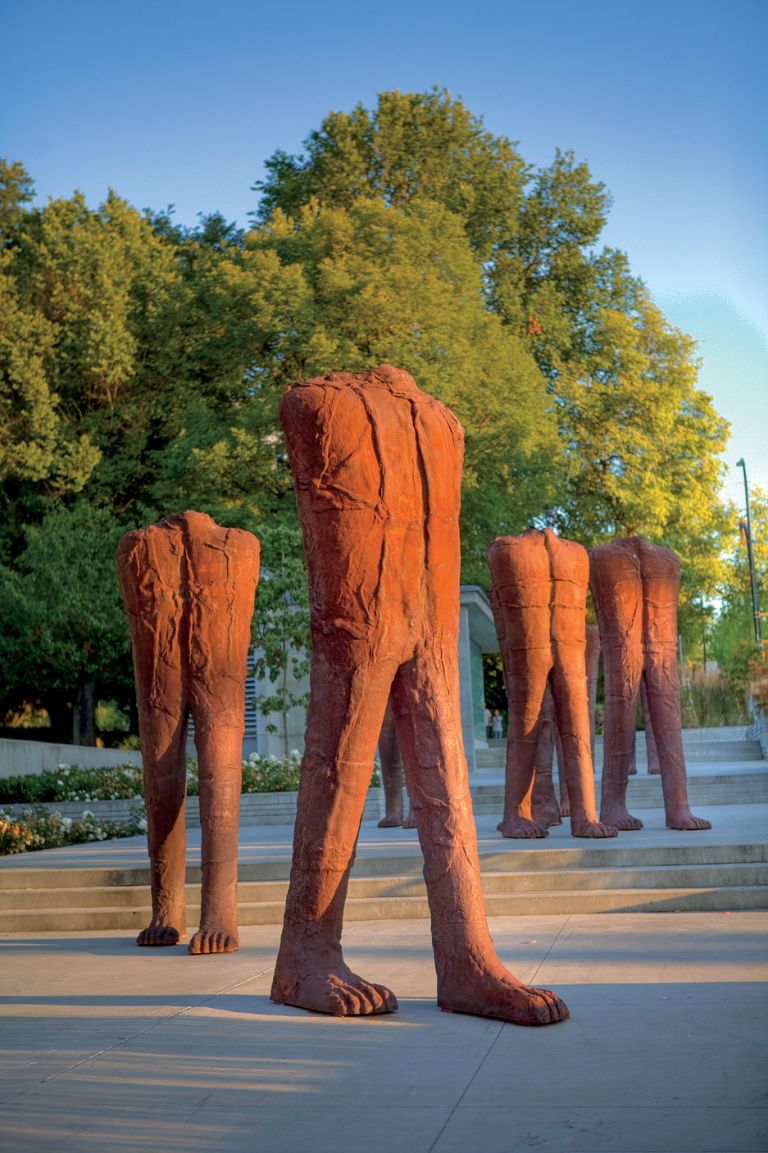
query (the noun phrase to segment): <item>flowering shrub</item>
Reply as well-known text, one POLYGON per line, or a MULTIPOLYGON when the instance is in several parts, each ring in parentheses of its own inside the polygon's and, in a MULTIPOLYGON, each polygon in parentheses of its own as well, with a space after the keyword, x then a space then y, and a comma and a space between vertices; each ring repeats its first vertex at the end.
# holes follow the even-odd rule
POLYGON ((6 811, 0 807, 0 856, 36 850, 137 835, 147 830, 143 804, 132 808, 128 821, 97 819, 91 811, 85 809, 79 818, 66 817, 57 812, 51 812, 42 806, 18 811, 6 811))
POLYGON ((140 798, 143 794, 142 767, 129 764, 104 768, 85 768, 60 762, 56 770, 45 770, 38 774, 30 774, 0 779, 0 803, 15 804, 48 802, 112 800, 140 798))
MULTIPOLYGON (((0 779, 0 804, 13 805, 71 801, 84 802, 132 799, 141 800, 144 794, 142 768, 131 764, 104 768, 86 768, 62 763, 54 770, 0 779)), ((301 755, 296 749, 284 757, 254 753, 243 763, 242 793, 286 792, 298 789, 301 755)), ((199 791, 198 763, 188 758, 186 770, 188 796, 197 796, 199 791)), ((371 785, 379 784, 378 769, 374 769, 371 785)))
POLYGON ((293 791, 298 789, 301 760, 301 754, 295 749, 286 757, 268 756, 252 753, 243 764, 243 774, 242 793, 250 793, 293 791))

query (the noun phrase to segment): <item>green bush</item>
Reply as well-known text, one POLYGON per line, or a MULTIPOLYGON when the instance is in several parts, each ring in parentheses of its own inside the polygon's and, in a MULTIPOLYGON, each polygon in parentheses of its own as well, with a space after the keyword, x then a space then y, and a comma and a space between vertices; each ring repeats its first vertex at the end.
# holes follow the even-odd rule
POLYGON ((38 774, 29 774, 0 779, 0 804, 34 804, 47 802, 113 800, 141 798, 143 794, 142 768, 129 764, 105 768, 89 768, 61 763, 56 770, 45 770, 38 774))
MULTIPOLYGON (((0 779, 0 803, 10 805, 131 799, 140 800, 144 795, 142 768, 131 764, 105 768, 88 768, 61 763, 57 769, 0 779)), ((282 792, 298 790, 302 754, 295 750, 286 757, 266 756, 254 753, 243 764, 242 793, 282 792)), ((187 791, 189 796, 198 796, 199 784, 197 762, 187 759, 187 791)), ((379 782, 378 770, 374 770, 371 783, 375 787, 379 782)))

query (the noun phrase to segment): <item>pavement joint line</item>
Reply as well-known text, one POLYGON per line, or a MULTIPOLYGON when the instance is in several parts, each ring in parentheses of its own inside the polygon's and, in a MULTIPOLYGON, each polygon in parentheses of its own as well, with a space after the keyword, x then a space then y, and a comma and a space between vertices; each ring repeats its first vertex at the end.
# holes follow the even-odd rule
POLYGON ((562 923, 559 927, 549 947, 537 965, 532 977, 530 984, 534 983, 540 970, 550 955, 563 934, 569 923, 572 918, 573 914, 566 914, 562 923))
POLYGON ((429 1148, 428 1153, 433 1153, 442 1138, 443 1134, 461 1105, 466 1095, 485 1064, 498 1041, 503 1029, 508 1022, 498 1021, 498 1027, 492 1037, 486 1051, 474 1070, 458 1099, 454 1104, 438 1133, 434 1141, 429 1148))

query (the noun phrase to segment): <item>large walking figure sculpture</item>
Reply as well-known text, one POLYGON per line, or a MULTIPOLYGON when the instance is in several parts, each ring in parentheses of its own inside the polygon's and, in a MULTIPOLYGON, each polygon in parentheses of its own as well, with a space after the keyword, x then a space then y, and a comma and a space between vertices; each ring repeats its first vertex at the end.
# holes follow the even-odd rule
POLYGON ((562 753, 559 771, 567 782, 572 835, 597 839, 616 836, 618 829, 596 819, 586 658, 586 601, 589 568, 587 551, 576 543, 558 538, 551 530, 530 530, 518 536, 497 538, 487 552, 492 581, 491 600, 503 661, 509 708, 506 781, 504 815, 498 827, 506 838, 534 838, 547 836, 547 824, 534 819, 532 803, 541 725, 551 720, 543 709, 547 687, 551 690, 562 753))
POLYGON ((446 1010, 489 1016, 528 1025, 544 1025, 565 1019, 568 1010, 553 992, 522 985, 504 967, 493 949, 484 912, 476 839, 461 732, 458 675, 459 580, 460 556, 458 521, 464 433, 451 412, 417 388, 409 374, 386 365, 367 373, 338 373, 296 384, 284 395, 281 410, 304 535, 309 574, 312 641, 311 692, 295 834, 293 863, 282 937, 271 994, 274 1001, 341 1016, 389 1012, 398 1008, 394 993, 353 973, 344 962, 341 946, 343 909, 373 758, 390 690, 424 859, 440 1007, 446 1010))
POLYGON ((688 804, 686 770, 682 743, 680 693, 677 663, 677 610, 680 582, 680 562, 673 550, 653 545, 640 536, 613 541, 590 550, 590 586, 599 624, 605 674, 604 752, 602 778, 601 819, 623 830, 642 829, 642 822, 628 812, 626 801, 628 778, 634 754, 636 706, 642 679, 646 687, 648 710, 658 752, 667 827, 692 830, 711 828, 710 821, 694 816, 688 804))
POLYGON ((185 815, 186 777, 185 753, 188 712, 193 715, 199 770, 199 796, 202 837, 202 903, 199 929, 188 944, 191 954, 230 952, 238 948, 236 884, 247 656, 260 560, 259 540, 247 531, 220 527, 206 514, 188 511, 124 536, 119 545, 118 568, 131 634, 142 744, 151 872, 152 920, 136 939, 140 946, 174 946, 186 933, 185 886, 186 858, 185 815))

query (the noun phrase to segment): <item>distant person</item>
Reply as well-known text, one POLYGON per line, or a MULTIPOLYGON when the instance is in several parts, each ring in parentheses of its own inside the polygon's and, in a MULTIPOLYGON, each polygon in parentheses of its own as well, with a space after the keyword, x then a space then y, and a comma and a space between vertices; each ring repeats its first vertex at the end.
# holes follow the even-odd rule
POLYGON ((503 719, 500 712, 497 708, 493 713, 491 724, 491 729, 492 739, 501 740, 503 736, 503 719))

